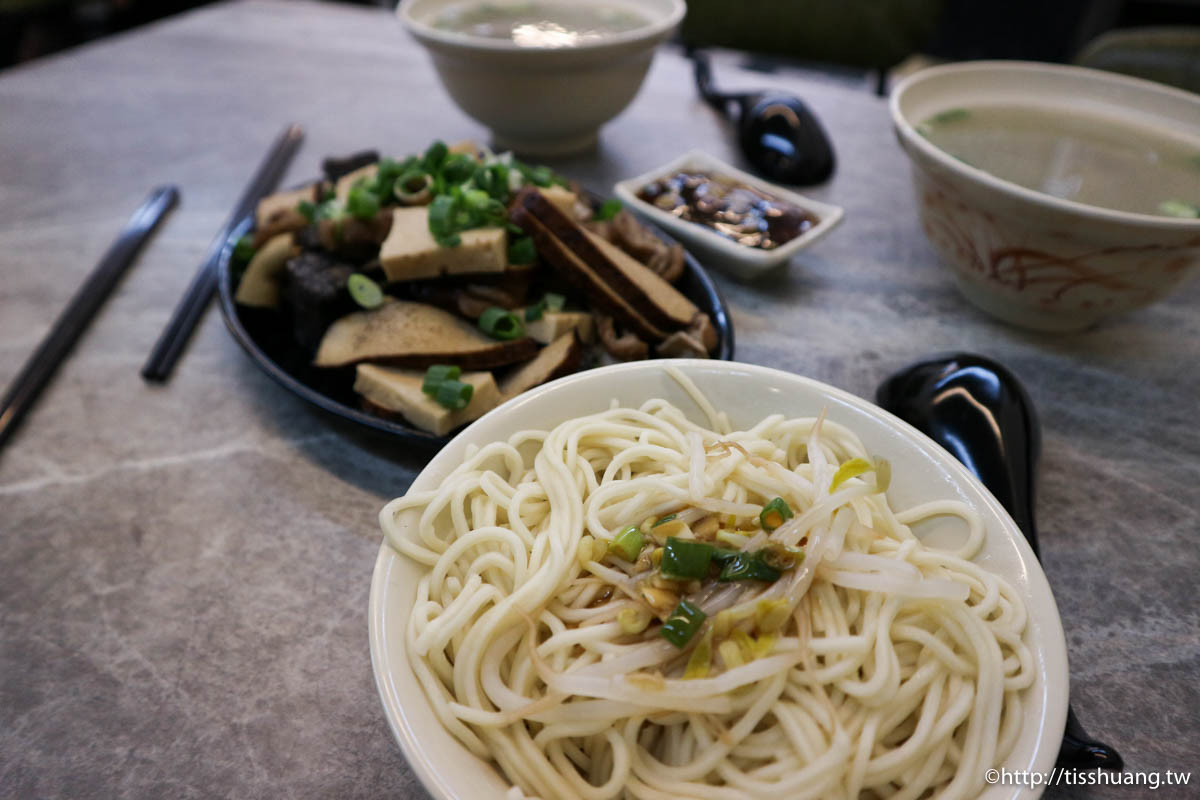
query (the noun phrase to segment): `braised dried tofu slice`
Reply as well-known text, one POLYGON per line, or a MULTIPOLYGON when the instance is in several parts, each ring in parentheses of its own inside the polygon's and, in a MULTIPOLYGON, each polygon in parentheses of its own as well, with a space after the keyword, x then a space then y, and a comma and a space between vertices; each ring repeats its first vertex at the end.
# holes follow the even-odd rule
POLYGON ((389 281, 403 281, 438 277, 444 275, 479 273, 499 273, 507 270, 507 233, 502 227, 488 227, 464 231, 459 234, 461 242, 455 247, 444 247, 435 240, 429 229, 427 206, 397 208, 394 210, 391 228, 380 249, 380 263, 389 281))
POLYGON ((573 330, 561 336, 542 349, 534 359, 513 369, 500 382, 500 392, 503 399, 507 400, 533 387, 575 371, 582 361, 583 348, 573 330))
POLYGON ((282 214, 290 214, 294 212, 299 215, 297 210, 300 203, 304 201, 313 202, 315 194, 315 185, 310 185, 299 189, 272 194, 262 198, 257 204, 255 214, 255 227, 259 230, 266 228, 274 220, 282 214))
POLYGON ((489 337, 475 327, 448 312, 426 304, 392 299, 375 310, 354 312, 335 321, 326 332, 319 345, 314 363, 318 367, 339 367, 365 362, 411 367, 422 367, 442 363, 456 364, 465 369, 479 369, 513 364, 533 357, 537 351, 537 344, 529 337, 508 341, 499 341, 489 337))
POLYGON ((539 190, 523 190, 518 202, 585 263, 621 297, 650 323, 667 331, 689 326, 699 309, 677 289, 646 266, 615 245, 585 228, 539 190))
MULTIPOLYGON (((592 313, 581 311, 553 311, 545 310, 537 320, 523 322, 526 335, 543 345, 548 345, 565 334, 573 331, 577 333, 581 341, 588 343, 594 339, 595 331, 594 319, 592 313)), ((523 310, 518 316, 525 319, 523 310)))
POLYGON ((424 371, 392 368, 371 364, 358 364, 354 390, 375 406, 401 415, 417 428, 439 436, 445 435, 456 428, 478 418, 501 402, 501 393, 491 373, 484 371, 464 373, 457 379, 474 387, 471 399, 466 407, 460 410, 447 409, 422 391, 424 371))
POLYGON ((556 206, 564 213, 574 218, 576 206, 580 199, 577 194, 562 186, 554 185, 538 189, 544 197, 556 206))
POLYGON ((653 342, 661 341, 667 337, 667 333, 651 324, 628 303, 588 265, 558 239, 534 216, 524 208, 518 207, 514 210, 512 218, 515 223, 531 236, 540 255, 551 265, 588 296, 589 302, 599 310, 610 315, 641 338, 653 342))
POLYGON ((239 283, 234 300, 241 305, 264 308, 277 308, 279 304, 286 263, 297 251, 292 233, 283 233, 273 237, 256 251, 248 264, 239 283))

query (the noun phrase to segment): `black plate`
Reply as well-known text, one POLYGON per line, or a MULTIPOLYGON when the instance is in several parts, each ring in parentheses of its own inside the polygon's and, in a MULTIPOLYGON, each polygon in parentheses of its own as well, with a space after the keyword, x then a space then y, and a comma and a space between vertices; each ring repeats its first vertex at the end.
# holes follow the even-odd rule
MULTIPOLYGON (((363 411, 358 406, 358 396, 353 392, 351 379, 343 370, 323 370, 312 366, 292 341, 290 328, 278 325, 277 312, 238 306, 234 300, 236 288, 231 267, 232 248, 239 238, 252 230, 254 216, 249 216, 235 227, 223 250, 218 266, 220 305, 228 329, 254 362, 283 386, 324 411, 411 443, 439 447, 454 436, 436 436, 401 422, 382 418, 363 411)), ((715 359, 733 360, 734 332, 726 306, 711 279, 691 254, 685 252, 685 271, 677 286, 698 308, 710 316, 719 338, 715 359)), ((671 244, 675 240, 651 225, 656 234, 671 244)))

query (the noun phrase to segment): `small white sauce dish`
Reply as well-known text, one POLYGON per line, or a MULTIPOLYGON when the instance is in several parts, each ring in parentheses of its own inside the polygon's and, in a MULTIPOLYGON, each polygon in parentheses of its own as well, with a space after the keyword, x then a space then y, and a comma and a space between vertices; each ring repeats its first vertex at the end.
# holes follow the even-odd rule
POLYGON ((704 263, 742 280, 754 278, 790 260, 794 255, 822 238, 839 224, 845 213, 841 207, 815 200, 758 178, 702 151, 694 150, 657 169, 615 184, 614 192, 629 208, 643 215, 683 242, 704 263), (774 249, 765 250, 736 243, 701 224, 684 220, 638 198, 638 191, 653 181, 670 176, 681 171, 697 171, 725 177, 792 204, 815 215, 818 223, 798 237, 774 249))

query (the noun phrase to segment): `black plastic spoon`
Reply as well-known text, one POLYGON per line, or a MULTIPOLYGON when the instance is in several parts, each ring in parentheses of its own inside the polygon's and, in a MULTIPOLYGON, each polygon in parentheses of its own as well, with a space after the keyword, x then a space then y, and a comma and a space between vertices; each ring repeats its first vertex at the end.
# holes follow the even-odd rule
POLYGON ((772 180, 788 184, 809 185, 826 181, 835 169, 835 155, 829 139, 817 118, 802 100, 794 96, 779 92, 721 93, 714 88, 709 58, 703 52, 691 51, 697 88, 705 101, 723 115, 730 116, 732 106, 736 106, 739 144, 747 160, 761 173, 772 180))
MULTIPOLYGON (((940 444, 974 473, 1013 517, 1027 539, 1035 555, 1039 555, 1034 509, 1037 461, 1040 454, 1040 430, 1032 401, 1025 389, 1007 368, 980 355, 958 353, 921 361, 891 376, 880 385, 875 396, 879 405, 913 425, 940 444)), ((1066 727, 1057 761, 1058 766, 1079 769, 1123 769, 1123 760, 1115 749, 1088 736, 1069 705, 1066 727)))

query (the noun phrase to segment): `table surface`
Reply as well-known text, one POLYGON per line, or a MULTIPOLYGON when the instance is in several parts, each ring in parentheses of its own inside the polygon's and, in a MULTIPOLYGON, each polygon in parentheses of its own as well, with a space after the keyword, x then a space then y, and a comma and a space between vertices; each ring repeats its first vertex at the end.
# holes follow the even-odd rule
MULTIPOLYGON (((426 455, 333 423, 275 384, 242 354, 212 309, 169 386, 146 386, 137 371, 252 169, 285 121, 300 121, 309 135, 286 181, 314 175, 322 156, 374 146, 397 155, 421 149, 435 136, 449 141, 485 135, 438 88, 425 55, 383 11, 295 2, 246 2, 214 6, 0 74, 0 383, 8 382, 150 186, 175 181, 184 197, 0 459, 0 797, 425 797, 388 731, 372 678, 366 627, 367 592, 380 538, 375 516, 382 502, 404 492, 426 455)), ((1200 730, 1200 428, 1200 281, 1155 306, 1078 335, 1048 336, 1016 330, 982 316, 958 294, 918 229, 908 170, 890 130, 886 104, 858 83, 786 71, 769 76, 740 72, 731 57, 719 63, 720 77, 733 88, 768 83, 800 92, 822 117, 839 149, 837 177, 811 195, 846 207, 845 224, 786 270, 757 285, 715 278, 733 312, 739 360, 796 371, 866 397, 893 370, 928 354, 963 349, 998 358, 1024 379, 1040 411, 1045 440, 1038 508, 1046 568, 1067 630, 1075 705, 1086 727, 1120 747, 1130 770, 1192 769, 1200 730)), ((598 152, 558 165, 590 186, 603 187, 697 147, 736 161, 725 124, 696 99, 682 55, 664 49, 633 105, 604 130, 598 152)), ((1116 792, 1055 789, 1050 797, 1108 797, 1116 792)))

